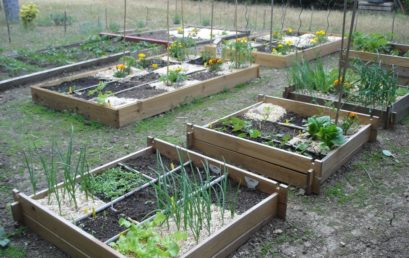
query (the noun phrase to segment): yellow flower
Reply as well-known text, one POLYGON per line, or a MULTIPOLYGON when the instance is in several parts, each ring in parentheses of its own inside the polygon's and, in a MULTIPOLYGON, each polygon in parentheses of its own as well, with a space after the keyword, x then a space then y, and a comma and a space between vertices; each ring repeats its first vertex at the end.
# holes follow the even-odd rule
POLYGON ((154 69, 157 69, 158 68, 158 64, 154 63, 150 66, 154 69))
POLYGON ((288 47, 289 46, 293 44, 293 41, 291 40, 286 40, 285 43, 288 47))
POLYGON ((125 66, 124 64, 118 64, 117 66, 116 64, 116 69, 119 71, 124 71, 126 67, 125 66))
POLYGON ((349 112, 348 115, 348 117, 352 119, 356 119, 357 117, 357 113, 353 112, 349 112))
POLYGON ((314 38, 310 40, 311 45, 312 44, 316 44, 318 42, 318 38, 314 38))
POLYGON ((141 60, 143 60, 144 59, 146 55, 143 53, 139 53, 138 55, 138 59, 141 60))
POLYGON ((333 83, 334 88, 335 87, 338 87, 340 83, 340 80, 336 79, 333 83))
POLYGON ((180 73, 182 71, 182 67, 178 67, 174 70, 178 73, 180 73))
POLYGON ((272 50, 272 54, 278 54, 278 53, 277 49, 273 48, 272 50))
POLYGON ((278 43, 277 48, 281 49, 279 48, 283 48, 283 44, 279 44, 278 43))
POLYGON ((184 31, 183 28, 180 27, 176 29, 178 34, 183 34, 184 31))
POLYGON ((289 34, 293 33, 293 29, 289 27, 290 28, 288 28, 284 31, 289 34))
POLYGON ((325 36, 326 35, 326 31, 324 30, 320 30, 315 33, 317 36, 325 36))

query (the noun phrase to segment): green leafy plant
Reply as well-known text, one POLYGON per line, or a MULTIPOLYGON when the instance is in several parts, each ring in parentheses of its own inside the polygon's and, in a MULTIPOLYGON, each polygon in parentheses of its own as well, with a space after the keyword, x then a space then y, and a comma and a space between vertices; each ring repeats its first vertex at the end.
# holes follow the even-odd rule
POLYGON ((175 15, 173 18, 173 24, 177 25, 181 23, 181 19, 180 15, 175 15))
POLYGON ((343 144, 346 140, 343 134, 343 130, 335 125, 331 120, 330 116, 324 116, 318 117, 314 116, 309 118, 308 117, 307 126, 307 131, 313 140, 319 140, 324 146, 322 147, 328 147, 330 150, 334 146, 339 146, 343 144))
POLYGON ((164 82, 166 85, 170 86, 174 84, 175 83, 180 83, 186 80, 187 78, 187 76, 182 72, 182 68, 181 67, 177 67, 179 68, 169 70, 169 71, 167 74, 163 75, 160 77, 160 81, 164 82))
POLYGON ((165 236, 161 235, 156 231, 156 227, 164 223, 166 216, 161 213, 157 213, 154 219, 150 222, 146 222, 140 225, 134 224, 122 218, 118 221, 120 225, 129 229, 126 234, 120 236, 118 240, 110 244, 115 249, 123 254, 141 258, 160 257, 176 257, 179 253, 180 249, 177 242, 187 239, 187 233, 178 231, 165 236))
POLYGON ((222 121, 222 125, 231 127, 233 132, 245 131, 251 127, 251 122, 241 119, 237 117, 232 117, 222 121))
POLYGON ((66 25, 71 25, 73 22, 73 17, 69 15, 64 15, 66 14, 58 12, 56 13, 51 13, 50 15, 50 19, 56 27, 57 26, 63 26, 65 22, 66 25))
POLYGON ((21 6, 20 11, 20 17, 22 21, 24 28, 29 28, 33 27, 34 20, 35 20, 39 12, 38 6, 36 4, 32 3, 28 3, 21 6))
POLYGON ((357 114, 354 112, 349 112, 347 116, 343 119, 341 126, 342 129, 344 134, 346 135, 351 127, 355 125, 358 125, 358 121, 359 122, 357 114))
POLYGON ((392 71, 387 70, 382 68, 381 64, 366 64, 359 60, 355 60, 352 67, 360 77, 358 84, 357 82, 356 90, 355 94, 352 96, 352 100, 357 102, 366 107, 370 107, 375 108, 379 106, 385 109, 395 101, 397 96, 398 82, 396 74, 392 71))
POLYGON ((196 42, 192 38, 188 37, 184 37, 186 38, 177 39, 170 44, 168 48, 169 55, 174 58, 175 58, 179 61, 184 61, 189 56, 190 52, 190 48, 192 48, 196 46, 196 42))
POLYGON ((204 18, 202 21, 202 26, 209 26, 210 24, 210 20, 208 18, 204 18))
POLYGON ((96 87, 88 91, 87 94, 88 96, 92 96, 97 94, 103 91, 107 85, 107 83, 102 81, 100 81, 96 87))
POLYGON ((369 52, 380 53, 390 53, 391 49, 391 47, 388 40, 385 36, 382 35, 377 33, 367 34, 359 32, 355 32, 353 35, 353 46, 356 50, 360 50, 369 52))
POLYGON ((127 192, 140 186, 148 182, 148 180, 140 174, 122 169, 119 167, 114 167, 105 172, 95 176, 91 177, 90 188, 94 194, 102 196, 106 199, 111 200, 123 195, 127 192))
POLYGON ((227 59, 232 61, 233 67, 237 69, 243 67, 250 65, 253 60, 252 51, 253 50, 250 43, 248 42, 246 38, 237 38, 239 39, 229 41, 223 45, 223 53, 224 59, 227 59))

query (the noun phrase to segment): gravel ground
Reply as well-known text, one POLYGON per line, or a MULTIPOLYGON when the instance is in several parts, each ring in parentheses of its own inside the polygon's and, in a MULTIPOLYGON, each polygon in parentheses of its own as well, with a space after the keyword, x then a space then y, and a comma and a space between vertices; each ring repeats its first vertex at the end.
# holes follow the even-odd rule
MULTIPOLYGON (((340 256, 353 257, 407 257, 409 250, 409 194, 408 186, 409 138, 409 118, 404 123, 389 131, 380 130, 377 142, 366 146, 353 160, 344 166, 324 184, 322 194, 318 196, 304 196, 300 190, 291 188, 286 221, 274 220, 252 236, 249 241, 235 252, 231 257, 336 257, 340 256), (382 149, 391 150, 396 156, 396 160, 382 156, 382 149)), ((30 146, 33 142, 44 152, 54 136, 61 145, 67 142, 71 125, 75 128, 75 144, 79 147, 81 143, 88 145, 89 161, 93 167, 144 147, 148 134, 176 143, 184 144, 185 122, 204 124, 253 103, 258 93, 279 96, 287 83, 286 70, 264 69, 260 72, 263 77, 229 91, 185 105, 165 114, 134 123, 122 129, 112 129, 84 120, 79 116, 66 113, 56 112, 32 104, 29 88, 19 88, 0 93, 0 213, 1 223, 8 233, 13 234, 11 248, 0 250, 0 256, 9 257, 66 257, 63 253, 28 229, 15 228, 8 205, 12 201, 11 188, 17 188, 24 193, 30 193, 30 185, 28 177, 23 168, 22 151, 30 146)), ((323 59, 329 65, 335 65, 338 55, 323 59)))

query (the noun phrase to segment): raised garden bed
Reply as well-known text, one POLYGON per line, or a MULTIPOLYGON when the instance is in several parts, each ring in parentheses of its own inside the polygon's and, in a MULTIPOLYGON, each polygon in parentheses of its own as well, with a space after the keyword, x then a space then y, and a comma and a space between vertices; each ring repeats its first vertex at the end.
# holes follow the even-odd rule
POLYGON ((48 79, 54 76, 79 70, 95 66, 99 66, 117 61, 124 55, 143 53, 150 55, 163 53, 164 49, 158 45, 142 44, 112 40, 102 38, 102 39, 60 47, 49 49, 45 49, 34 52, 30 51, 25 51, 13 56, 2 56, 0 59, 0 75, 3 75, 0 82, 0 91, 6 90, 15 87, 29 83, 37 82, 48 79))
MULTIPOLYGON (((409 84, 409 57, 405 57, 401 55, 381 54, 355 50, 350 50, 350 59, 358 58, 364 61, 379 62, 387 68, 390 69, 394 69, 400 80, 400 84, 409 84)), ((394 43, 390 43, 391 49, 396 50, 402 54, 408 53, 409 49, 409 45, 400 44, 394 43)))
MULTIPOLYGON (((408 115, 409 111, 409 93, 407 93, 403 96, 399 96, 393 104, 388 106, 386 109, 365 107, 358 103, 346 102, 345 101, 341 104, 341 108, 345 110, 367 114, 379 117, 379 125, 382 125, 385 129, 389 128, 393 128, 394 125, 403 119, 408 115)), ((337 101, 337 97, 323 94, 310 94, 306 92, 297 92, 294 87, 290 86, 286 87, 283 93, 283 97, 288 99, 321 105, 328 105, 328 103, 332 103, 334 106, 337 101)))
MULTIPOLYGON (((375 141, 377 133, 376 129, 378 118, 362 114, 355 114, 360 125, 351 135, 347 135, 346 140, 343 144, 330 150, 326 154, 311 152, 309 145, 303 147, 290 144, 292 140, 299 136, 305 129, 306 118, 316 115, 320 116, 327 115, 334 119, 335 115, 334 109, 292 100, 260 95, 258 103, 203 126, 188 125, 187 134, 188 147, 192 149, 213 157, 222 157, 229 163, 244 167, 249 170, 287 184, 304 188, 307 193, 319 193, 321 184, 352 157, 366 142, 375 141), (261 122, 243 118, 247 112, 264 106, 271 106, 272 103, 274 108, 284 109, 285 116, 272 123, 261 122), (225 127, 227 121, 235 119, 237 123, 232 127, 225 127), (240 127, 253 129, 244 134, 240 127), (257 125, 264 129, 259 131, 253 130, 257 125)), ((349 116, 349 112, 342 110, 340 114, 341 121, 349 116)))
MULTIPOLYGON (((336 52, 340 50, 341 46, 341 37, 335 36, 328 36, 328 41, 324 43, 317 44, 299 47, 294 47, 293 51, 285 54, 273 54, 269 49, 268 53, 266 50, 268 47, 268 35, 259 35, 250 38, 253 40, 252 45, 255 50, 252 54, 254 59, 254 63, 258 64, 262 66, 277 68, 284 68, 292 66, 297 60, 301 60, 308 61, 328 55, 336 52)), ((204 49, 211 53, 214 54, 216 53, 216 45, 207 45, 204 49)), ((274 40, 273 45, 276 48, 280 44, 278 40, 274 40)), ((300 35, 306 35, 309 33, 303 33, 300 35)), ((282 39, 285 41, 285 38, 282 39)))
MULTIPOLYGON (((152 195, 156 195, 150 189, 154 184, 171 181, 157 181, 182 172, 182 166, 197 169, 202 169, 206 166, 215 172, 212 181, 206 181, 202 187, 209 187, 220 183, 226 180, 232 184, 230 189, 237 189, 237 207, 236 214, 219 227, 214 229, 210 235, 205 235, 197 242, 181 244, 185 248, 181 253, 181 257, 225 257, 246 241, 251 234, 275 217, 285 219, 286 214, 287 192, 286 186, 231 165, 156 139, 149 138, 148 147, 97 168, 89 172, 96 178, 114 169, 120 168, 131 173, 141 173, 136 171, 138 166, 149 166, 152 159, 146 156, 160 156, 172 163, 170 170, 156 179, 149 180, 149 176, 142 174, 149 182, 128 191, 112 201, 91 207, 93 211, 87 211, 73 220, 67 219, 55 212, 51 211, 47 199, 51 194, 47 189, 39 192, 35 195, 29 196, 14 190, 15 202, 11 205, 14 220, 29 227, 44 238, 57 246, 73 257, 127 257, 110 247, 127 235, 128 230, 121 227, 117 222, 120 217, 124 217, 133 223, 144 225, 155 217, 143 216, 152 210, 152 195), (253 190, 247 189, 248 182, 252 183, 253 190), (135 169, 125 167, 133 165, 135 169)), ((170 187, 174 197, 178 188, 170 187)), ((167 226, 158 226, 153 230, 163 230, 167 226)), ((214 200, 219 211, 224 206, 217 206, 218 201, 214 200)), ((217 217, 212 216, 212 225, 217 223, 213 220, 217 217)), ((78 177, 78 183, 82 182, 82 178, 78 177)), ((61 182, 58 187, 65 187, 61 182)))
MULTIPOLYGON (((119 128, 134 121, 155 115, 169 110, 180 104, 188 102, 197 97, 204 97, 236 86, 259 76, 259 65, 254 65, 240 69, 233 69, 227 68, 216 73, 209 73, 204 66, 185 63, 172 63, 171 70, 181 66, 187 74, 187 80, 169 87, 158 80, 161 74, 166 73, 166 66, 153 71, 150 69, 139 71, 142 75, 135 75, 124 80, 118 80, 108 81, 103 91, 91 93, 92 89, 97 89, 98 85, 89 85, 94 83, 92 82, 77 84, 78 80, 83 80, 88 77, 95 77, 99 73, 110 72, 100 70, 67 77, 44 84, 31 86, 33 102, 58 110, 70 110, 83 115, 87 118, 101 122, 107 125, 119 128), (102 103, 98 104, 98 93, 110 95, 102 103)), ((157 63, 161 62, 163 57, 159 56, 155 59, 157 63)))
MULTIPOLYGON (((168 40, 167 30, 164 29, 151 31, 141 32, 127 31, 125 38, 127 41, 142 42, 146 42, 158 44, 167 45, 166 46, 175 40, 183 37, 183 33, 181 32, 181 28, 172 28, 170 31, 170 43, 168 40)), ((197 44, 206 44, 212 42, 210 35, 210 28, 206 27, 196 26, 185 26, 185 37, 190 37, 194 39, 197 44)), ((220 28, 213 28, 213 40, 217 40, 219 41, 224 40, 231 39, 236 37, 236 32, 234 31, 225 30, 220 28)), ((104 32, 99 35, 118 38, 123 38, 123 34, 109 33, 104 32)), ((238 31, 237 36, 239 37, 248 36, 250 33, 250 31, 238 31)))

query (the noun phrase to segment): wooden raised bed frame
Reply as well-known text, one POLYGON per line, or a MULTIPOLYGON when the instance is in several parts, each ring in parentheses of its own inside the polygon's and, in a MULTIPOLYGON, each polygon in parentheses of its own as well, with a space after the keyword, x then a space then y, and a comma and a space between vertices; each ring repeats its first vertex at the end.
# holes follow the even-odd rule
MULTIPOLYGON (((312 193, 319 194, 321 184, 352 157, 361 148, 363 144, 369 141, 371 142, 376 140, 378 118, 369 116, 364 114, 358 114, 359 123, 364 125, 360 130, 348 139, 348 141, 341 146, 333 150, 324 158, 320 160, 311 158, 300 154, 291 152, 238 137, 211 129, 212 125, 219 122, 223 119, 242 114, 248 111, 249 109, 262 103, 270 103, 281 106, 287 110, 303 116, 326 115, 335 116, 335 111, 330 108, 281 98, 260 95, 257 103, 204 126, 193 125, 189 124, 187 128, 187 140, 188 148, 198 151, 212 157, 222 157, 228 162, 235 165, 241 166, 249 170, 290 185, 304 188, 307 194, 312 193)), ((348 111, 341 110, 340 115, 340 119, 348 115, 348 111)))
MULTIPOLYGON (((379 62, 383 65, 389 69, 394 68, 399 79, 401 84, 409 84, 409 57, 395 56, 394 55, 380 54, 354 50, 350 50, 350 58, 356 58, 360 59, 364 61, 370 61, 379 62)), ((409 45, 400 44, 392 43, 391 45, 393 48, 403 52, 409 51, 409 45)))
MULTIPOLYGON (((149 37, 149 34, 156 32, 167 32, 166 28, 161 30, 145 31, 139 32, 135 30, 127 30, 125 34, 125 41, 141 42, 142 41, 167 46, 171 43, 166 40, 157 39, 149 37)), ((114 38, 124 38, 124 33, 117 33, 101 32, 100 35, 109 37, 114 38)), ((237 37, 244 37, 249 35, 251 31, 245 30, 247 31, 238 31, 237 37)), ((196 44, 199 45, 207 44, 212 42, 212 40, 202 40, 196 41, 196 44)), ((231 39, 236 37, 236 34, 232 35, 226 36, 221 37, 221 39, 226 40, 231 39)), ((205 28, 209 29, 208 27, 202 26, 190 26, 188 25, 184 28, 192 27, 199 28, 205 28)), ((212 29, 222 30, 226 30, 218 27, 212 29)), ((175 27, 170 29, 173 30, 178 27, 175 27)))
MULTIPOLYGON (((385 110, 379 109, 373 109, 361 106, 357 104, 347 103, 342 103, 342 109, 366 114, 379 117, 379 125, 382 124, 385 129, 393 128, 395 124, 404 119, 409 113, 409 94, 407 94, 401 98, 391 105, 385 110)), ((312 96, 294 92, 294 86, 286 87, 283 93, 283 97, 288 99, 300 101, 310 103, 314 103, 320 105, 324 105, 330 101, 332 101, 328 99, 319 97, 314 97, 312 96)), ((334 101, 331 102, 335 103, 334 101)))
POLYGON ((173 91, 164 93, 116 108, 109 107, 85 100, 49 90, 47 88, 63 82, 88 76, 95 72, 89 72, 67 77, 44 84, 36 85, 31 87, 32 98, 34 102, 61 111, 67 110, 74 111, 84 116, 88 119, 94 120, 113 127, 120 128, 134 121, 153 116, 169 110, 183 103, 187 103, 195 98, 208 96, 220 92, 224 90, 233 88, 238 84, 247 82, 255 78, 259 77, 259 65, 251 65, 250 67, 238 70, 226 75, 218 76, 189 86, 181 87, 173 91))
MULTIPOLYGON (((254 59, 254 63, 258 64, 262 66, 274 68, 286 68, 291 66, 295 64, 299 60, 309 61, 318 58, 340 51, 341 45, 341 36, 340 39, 336 41, 324 43, 313 47, 295 52, 288 55, 274 55, 270 53, 266 53, 257 51, 253 51, 252 55, 254 59)), ((213 45, 207 45, 203 48, 207 51, 212 54, 216 54, 216 47, 213 45)))
POLYGON ((122 56, 127 55, 136 55, 143 52, 147 56, 156 55, 160 54, 164 52, 164 47, 156 47, 152 49, 145 49, 132 52, 128 51, 123 52, 97 58, 95 58, 71 64, 56 67, 45 70, 32 73, 0 81, 0 92, 16 87, 21 86, 26 84, 30 84, 50 79, 50 78, 66 73, 74 72, 95 66, 100 66, 115 62, 119 60, 122 56))
MULTIPOLYGON (((273 218, 277 217, 282 219, 286 218, 287 187, 273 181, 222 162, 168 143, 157 139, 148 138, 148 147, 94 169, 90 173, 99 173, 114 166, 123 161, 158 151, 163 155, 171 159, 179 160, 179 154, 186 160, 190 160, 196 165, 201 166, 206 159, 210 165, 225 166, 229 173, 229 177, 238 182, 245 184, 245 177, 249 177, 259 181, 257 189, 270 195, 259 203, 210 236, 182 257, 225 257, 246 241, 250 235, 273 218)), ((65 219, 57 215, 38 203, 35 199, 42 198, 49 193, 45 189, 34 196, 28 196, 13 189, 15 201, 11 206, 14 220, 29 227, 45 239, 52 243, 73 257, 125 257, 90 234, 84 231, 65 219)))

